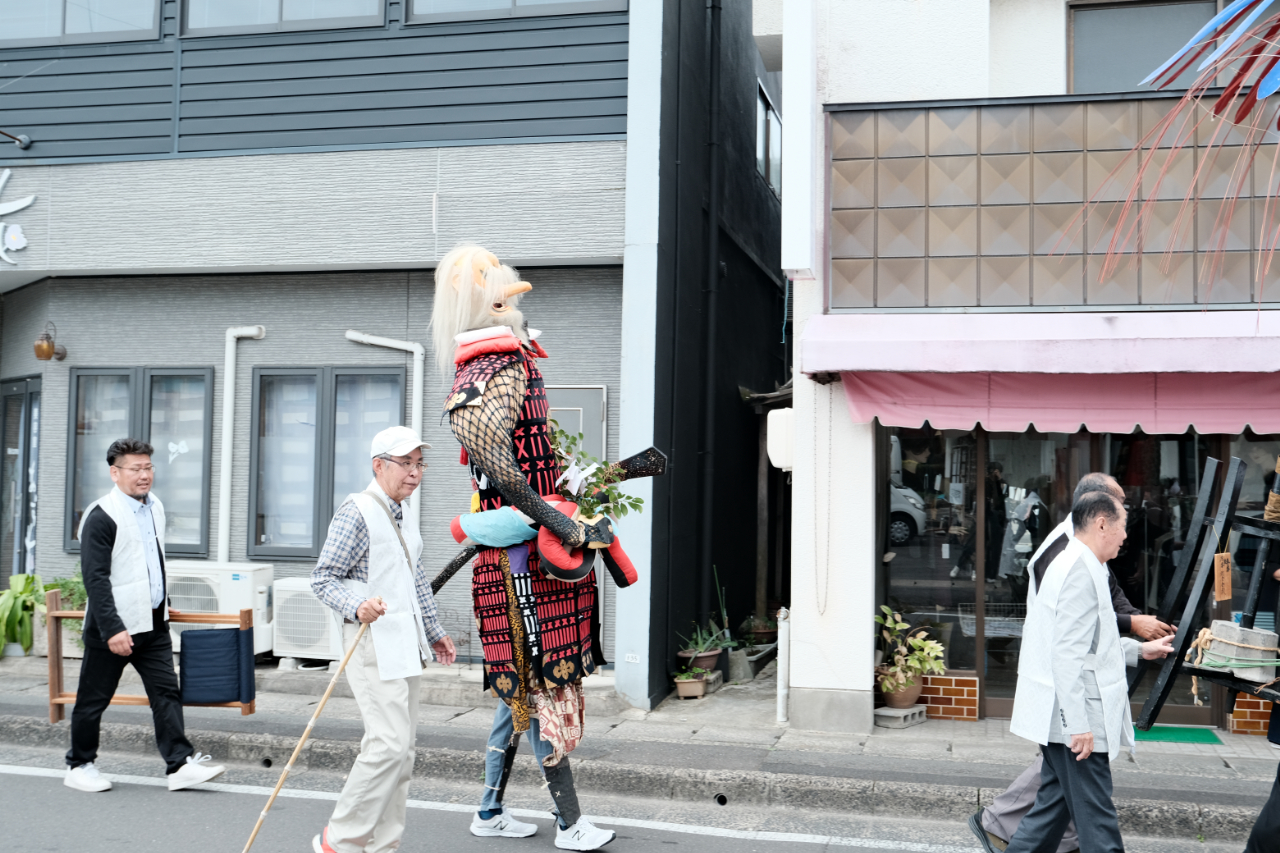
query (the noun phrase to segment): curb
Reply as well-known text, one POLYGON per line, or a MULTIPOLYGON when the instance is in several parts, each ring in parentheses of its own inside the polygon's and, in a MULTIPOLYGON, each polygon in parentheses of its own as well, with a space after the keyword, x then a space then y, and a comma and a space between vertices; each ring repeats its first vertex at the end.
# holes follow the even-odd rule
MULTIPOLYGON (((602 760, 578 760, 573 764, 575 776, 591 789, 606 790, 611 794, 655 799, 712 802, 720 795, 735 803, 837 811, 847 814, 963 820, 993 800, 1001 791, 970 786, 880 781, 755 771, 716 771, 616 763, 602 760)), ((1206 840, 1243 841, 1248 837, 1258 811, 1252 807, 1122 798, 1115 801, 1122 830, 1127 834, 1154 837, 1194 838, 1202 834, 1206 840)), ((186 733, 200 750, 233 761, 283 768, 297 742, 292 737, 193 730, 186 733)), ((413 772, 416 777, 475 783, 483 774, 483 752, 417 747, 413 772)), ((64 747, 68 741, 68 723, 53 725, 33 717, 0 715, 0 742, 28 746, 64 747)), ((358 742, 312 738, 307 743, 294 767, 347 772, 360 751, 358 742)), ((103 723, 100 729, 102 750, 150 755, 155 752, 153 728, 143 725, 103 723)), ((513 782, 526 785, 541 784, 533 759, 523 754, 513 770, 513 782)))

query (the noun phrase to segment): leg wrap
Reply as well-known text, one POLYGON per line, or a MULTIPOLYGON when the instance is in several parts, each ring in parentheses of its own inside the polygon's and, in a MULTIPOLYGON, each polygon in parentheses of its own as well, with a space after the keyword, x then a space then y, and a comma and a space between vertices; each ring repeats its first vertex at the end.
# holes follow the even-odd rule
POLYGON ((518 741, 508 746, 505 750, 502 769, 498 784, 496 797, 499 804, 503 802, 507 784, 510 777, 514 761, 518 751, 519 745, 518 741))
POLYGON ((556 765, 543 768, 549 786, 549 790, 560 816, 561 821, 567 826, 573 826, 579 820, 581 813, 568 757, 566 756, 556 765))

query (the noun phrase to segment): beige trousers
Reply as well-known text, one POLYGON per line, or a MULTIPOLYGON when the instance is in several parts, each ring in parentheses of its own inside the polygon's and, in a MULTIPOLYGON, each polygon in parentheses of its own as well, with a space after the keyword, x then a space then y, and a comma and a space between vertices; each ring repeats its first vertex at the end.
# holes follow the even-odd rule
MULTIPOLYGON (((415 757, 415 743, 419 701, 419 676, 383 681, 379 678, 376 655, 371 636, 365 636, 353 655, 345 671, 365 727, 360 752, 349 774, 329 823, 328 843, 339 853, 383 853, 398 849, 405 827, 408 790, 415 757)), ((344 650, 350 648, 358 629, 358 625, 346 624, 344 628, 344 650)))

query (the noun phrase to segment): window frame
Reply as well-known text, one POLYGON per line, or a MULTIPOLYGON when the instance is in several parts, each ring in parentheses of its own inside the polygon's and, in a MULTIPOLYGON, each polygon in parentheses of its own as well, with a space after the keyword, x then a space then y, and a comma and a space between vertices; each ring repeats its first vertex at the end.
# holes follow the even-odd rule
MULTIPOLYGON (((776 187, 772 173, 773 156, 775 143, 771 129, 776 124, 778 131, 776 145, 781 147, 782 121, 781 116, 772 101, 762 81, 757 80, 757 94, 756 105, 757 109, 756 126, 757 137, 756 146, 756 172, 775 196, 780 199, 781 195, 781 178, 779 173, 776 187), (763 126, 765 135, 763 169, 761 167, 762 162, 759 157, 759 147, 760 117, 758 112, 762 103, 764 107, 763 126)), ((781 156, 777 157, 779 172, 781 171, 781 156)))
POLYGON ((249 473, 246 536, 246 555, 249 560, 313 562, 319 556, 324 544, 324 534, 333 515, 330 503, 333 492, 334 477, 333 466, 326 463, 333 458, 336 436, 336 400, 337 378, 343 376, 394 375, 398 381, 400 423, 406 420, 407 392, 407 369, 402 365, 343 366, 311 367, 285 366, 256 366, 252 369, 249 473), (262 400, 261 383, 263 376, 300 376, 316 376, 317 435, 313 497, 313 529, 315 536, 311 547, 262 545, 257 542, 256 523, 259 495, 259 459, 261 451, 260 421, 262 400))
POLYGON ((404 0, 404 24, 408 26, 430 23, 542 17, 611 12, 629 12, 629 0, 585 0, 548 3, 544 5, 520 7, 512 0, 507 10, 481 10, 472 12, 416 13, 412 12, 414 0, 404 0))
POLYGON ((208 557, 211 534, 210 527, 214 367, 72 367, 70 371, 68 390, 68 436, 66 450, 64 517, 64 552, 79 553, 82 545, 75 537, 74 506, 77 483, 75 473, 75 455, 77 447, 77 410, 79 383, 83 376, 121 376, 129 378, 129 434, 150 442, 151 433, 150 418, 151 408, 150 379, 159 376, 202 376, 205 381, 203 472, 204 478, 201 512, 201 541, 197 544, 184 543, 164 546, 165 555, 208 557))
MULTIPOLYGON (((1206 2, 1206 0, 1067 0, 1065 12, 1066 39, 1065 48, 1065 90, 1068 95, 1076 94, 1075 87, 1075 15, 1077 11, 1084 11, 1130 7, 1149 6, 1186 5, 1206 2)), ((1121 94, 1141 91, 1137 89, 1119 93, 1083 93, 1087 95, 1096 94, 1121 94)), ((1215 0, 1219 11, 1224 7, 1223 0, 1215 0)), ((1183 91, 1177 88, 1172 91, 1183 91)))
POLYGON ((255 24, 193 28, 190 24, 190 0, 180 0, 181 27, 180 34, 182 38, 197 38, 249 34, 303 32, 320 30, 386 27, 388 22, 388 2, 380 0, 380 10, 376 15, 310 19, 298 21, 284 21, 283 16, 283 0, 277 0, 279 19, 274 24, 255 24))
POLYGON ((60 0, 62 12, 62 32, 61 36, 14 39, 0 38, 0 48, 31 47, 130 42, 159 40, 161 35, 161 24, 163 16, 163 0, 152 0, 154 9, 153 24, 149 29, 128 30, 100 33, 66 34, 65 30, 66 24, 66 6, 69 0, 60 0))

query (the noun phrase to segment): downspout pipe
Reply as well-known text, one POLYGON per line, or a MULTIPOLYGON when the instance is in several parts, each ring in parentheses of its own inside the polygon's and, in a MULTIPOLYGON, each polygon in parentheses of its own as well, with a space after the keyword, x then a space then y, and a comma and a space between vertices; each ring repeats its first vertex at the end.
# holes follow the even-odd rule
POLYGON ((226 330, 223 378, 223 391, 218 516, 217 561, 224 564, 230 561, 231 489, 235 417, 235 394, 236 384, 237 342, 240 338, 261 339, 265 337, 265 327, 261 325, 231 327, 226 330))
MULTIPOLYGON (((346 339, 358 343, 405 351, 413 354, 413 367, 410 383, 411 387, 410 406, 411 428, 418 437, 422 439, 422 389, 425 349, 422 344, 367 334, 349 329, 345 334, 346 339)), ((420 495, 422 490, 421 486, 409 497, 408 516, 412 529, 420 529, 420 495)))
MULTIPOLYGON (((714 608, 715 598, 712 593, 714 513, 714 493, 716 422, 715 413, 716 402, 718 285, 721 265, 718 248, 720 209, 720 88, 721 0, 711 0, 710 11, 709 80, 707 239, 706 251, 705 356, 704 403, 706 407, 703 443, 701 576, 700 581, 701 625, 707 626, 714 608)), ((727 631, 730 626, 722 624, 721 629, 727 631)))

